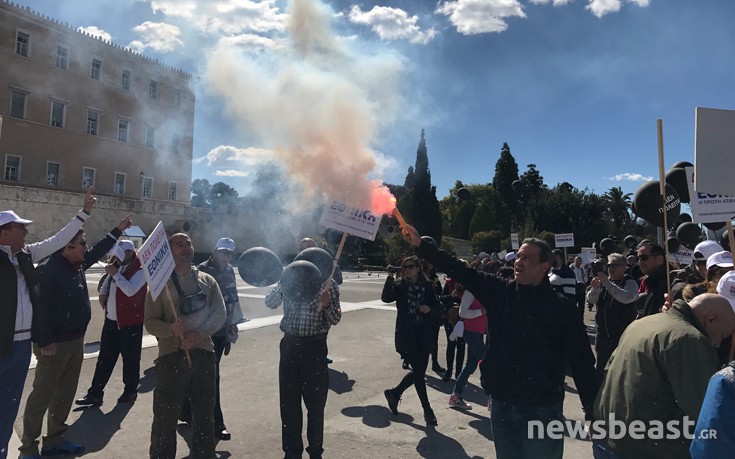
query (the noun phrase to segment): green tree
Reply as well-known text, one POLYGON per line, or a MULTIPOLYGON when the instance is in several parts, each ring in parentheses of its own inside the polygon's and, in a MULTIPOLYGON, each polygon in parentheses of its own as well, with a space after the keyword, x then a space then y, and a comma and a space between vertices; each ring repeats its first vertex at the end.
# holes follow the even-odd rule
POLYGON ((211 205, 213 209, 226 209, 231 214, 238 202, 238 192, 233 188, 223 182, 217 182, 211 186, 211 205))
POLYGON ((194 207, 211 207, 211 185, 207 179, 196 179, 192 182, 191 189, 191 205, 194 207))
MULTIPOLYGON (((399 205, 399 209, 410 223, 423 235, 428 235, 432 237, 440 244, 442 233, 442 223, 441 212, 436 194, 436 188, 431 185, 431 178, 424 132, 422 128, 417 154, 416 164, 413 170, 413 189, 406 189, 406 193, 399 201, 400 205, 403 201, 403 206, 399 205)), ((408 176, 406 183, 411 184, 408 176)), ((409 168, 409 176, 412 174, 409 168)))
POLYGON ((500 251, 501 243, 504 234, 497 230, 491 230, 493 231, 479 232, 473 235, 470 241, 471 246, 473 251, 476 253, 484 251, 488 253, 500 251))
POLYGON ((495 173, 492 184, 496 194, 496 200, 495 204, 498 221, 503 233, 509 233, 513 224, 521 223, 518 213, 520 206, 516 195, 512 188, 512 183, 519 179, 518 172, 518 166, 510 151, 508 144, 504 143, 501 150, 500 157, 496 163, 495 168, 495 173))
POLYGON ((615 228, 618 235, 623 235, 628 233, 632 228, 632 223, 629 211, 631 207, 631 201, 632 193, 624 193, 621 187, 612 187, 602 196, 607 206, 607 213, 615 228))
POLYGON ((402 236, 399 232, 395 232, 390 235, 385 237, 385 244, 386 254, 388 263, 393 265, 397 264, 400 259, 406 256, 414 254, 414 249, 402 236))
POLYGON ((475 211, 469 226, 469 235, 470 237, 479 232, 483 232, 497 230, 497 223, 494 210, 490 203, 482 203, 475 211))

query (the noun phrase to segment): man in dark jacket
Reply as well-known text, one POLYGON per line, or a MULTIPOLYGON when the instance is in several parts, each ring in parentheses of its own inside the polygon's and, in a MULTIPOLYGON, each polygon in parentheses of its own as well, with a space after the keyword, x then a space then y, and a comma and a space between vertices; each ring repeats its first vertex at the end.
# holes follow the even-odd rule
POLYGON ((37 359, 33 388, 26 403, 23 419, 23 432, 21 440, 21 458, 37 458, 39 453, 38 445, 44 416, 48 410, 48 430, 41 453, 45 455, 66 454, 80 454, 85 451, 84 447, 64 439, 64 434, 68 427, 65 423, 74 400, 84 355, 84 335, 91 316, 91 306, 84 272, 100 259, 113 247, 123 231, 131 225, 132 219, 129 214, 109 233, 91 249, 87 249, 85 230, 79 230, 72 240, 62 249, 53 254, 44 268, 40 283, 40 308, 42 312, 38 326, 38 332, 33 332, 33 351, 37 359))
POLYGON ((584 325, 579 321, 575 305, 561 294, 555 293, 547 277, 552 262, 551 249, 544 241, 532 238, 524 240, 518 252, 514 267, 516 280, 510 281, 469 268, 456 258, 422 241, 417 231, 409 225, 403 233, 419 254, 466 287, 487 309, 488 329, 488 342, 481 366, 481 384, 492 399, 491 419, 496 452, 498 459, 524 457, 563 458, 563 439, 541 438, 528 438, 528 422, 536 420, 547 424, 553 421, 561 421, 564 395, 564 362, 569 361, 584 411, 590 415, 596 392, 594 359, 584 325))
POLYGON ((595 420, 607 422, 607 433, 613 433, 612 418, 631 428, 622 438, 595 439, 595 457, 666 459, 689 458, 689 440, 684 434, 690 434, 699 414, 706 392, 708 380, 720 367, 715 347, 720 346, 723 338, 735 332, 735 312, 726 298, 715 294, 703 294, 696 297, 688 304, 683 300, 677 300, 668 312, 634 321, 627 329, 606 367, 604 379, 594 407, 595 420), (641 422, 645 427, 643 434, 633 432, 633 426, 641 422))
POLYGON ((609 255, 607 267, 609 276, 603 273, 598 273, 592 281, 587 297, 588 302, 597 306, 595 319, 596 331, 595 349, 597 354, 597 370, 598 384, 602 381, 603 371, 610 356, 617 346, 621 336, 629 324, 635 320, 636 314, 636 308, 635 303, 638 297, 638 285, 633 278, 625 274, 626 262, 622 254, 614 253, 609 255))
POLYGON ((644 281, 647 294, 642 300, 642 307, 639 307, 639 315, 643 317, 659 313, 664 302, 664 295, 667 291, 667 282, 666 278, 667 272, 665 253, 664 249, 658 245, 647 243, 638 246, 638 260, 641 271, 646 275, 644 281))
POLYGON ((64 228, 54 235, 39 242, 26 244, 27 227, 32 221, 20 217, 14 212, 9 210, 0 212, 0 299, 0 383, 0 453, 0 459, 7 458, 7 448, 17 414, 29 366, 31 356, 32 324, 39 320, 40 295, 38 290, 39 276, 34 264, 39 262, 65 246, 82 226, 89 215, 96 201, 93 192, 93 187, 89 187, 85 196, 83 209, 78 212, 64 228))
POLYGON ((92 382, 85 396, 75 401, 76 405, 89 406, 98 406, 103 403, 104 389, 110 378, 119 357, 122 357, 124 390, 117 402, 122 403, 134 402, 137 398, 137 393, 140 377, 140 363, 143 329, 145 297, 147 292, 146 281, 140 261, 136 255, 134 243, 127 240, 121 240, 114 249, 114 261, 106 266, 106 275, 100 292, 100 301, 105 311, 105 319, 100 340, 100 349, 92 382))

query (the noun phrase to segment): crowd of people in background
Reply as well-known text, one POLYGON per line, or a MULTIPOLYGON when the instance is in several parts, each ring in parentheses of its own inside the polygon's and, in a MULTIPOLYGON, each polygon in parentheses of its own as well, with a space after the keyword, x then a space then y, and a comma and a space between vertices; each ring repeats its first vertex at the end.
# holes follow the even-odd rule
MULTIPOLYGON (((407 371, 383 392, 390 412, 397 416, 399 403, 413 385, 428 426, 440 423, 430 403, 425 380, 428 368, 452 386, 447 405, 460 411, 475 408, 462 397, 471 376, 479 367, 497 458, 562 458, 564 437, 530 436, 529 424, 562 422, 566 375, 572 377, 587 421, 595 422, 615 417, 626 424, 695 421, 694 437, 592 437, 592 453, 596 459, 729 457, 735 446, 735 430, 730 410, 735 402, 733 378, 735 345, 735 274, 732 254, 715 241, 703 241, 694 248, 691 264, 681 267, 669 264, 663 247, 645 239, 626 254, 614 252, 594 260, 570 257, 539 239, 526 238, 515 252, 479 254, 464 261, 440 249, 435 241, 407 225, 402 232, 416 252, 405 254, 385 280, 381 300, 396 305, 395 348, 407 371), (585 324, 585 310, 594 311, 594 334, 585 324), (446 336, 445 368, 441 365, 440 335, 446 336), (717 432, 717 439, 696 432, 717 432)), ((86 448, 64 437, 71 405, 100 406, 117 360, 122 357, 124 390, 117 401, 118 405, 137 401, 143 328, 158 341, 149 453, 151 458, 173 458, 176 454, 178 419, 191 425, 191 457, 211 459, 217 440, 230 440, 219 396, 219 364, 239 335, 237 325, 247 320, 240 307, 231 259, 236 247, 232 238, 220 238, 207 261, 195 267, 191 237, 181 232, 168 238, 175 266, 167 285, 171 299, 151 296, 132 242, 119 239, 133 221, 129 214, 102 239, 89 248, 83 225, 97 202, 89 188, 81 211, 54 236, 34 244, 25 244, 28 221, 12 211, 0 211, 0 296, 7 306, 0 309, 0 457, 5 459, 32 352, 38 363, 23 415, 20 459, 39 459, 42 455, 83 454, 86 448), (91 318, 91 304, 84 271, 108 255, 104 278, 99 283, 99 300, 105 316, 94 375, 86 394, 74 402, 84 354, 84 337, 91 318), (48 415, 47 435, 41 438, 43 418, 48 415)), ((318 293, 298 300, 283 293, 280 283, 264 298, 271 310, 282 306, 279 383, 282 447, 286 458, 300 458, 305 450, 312 459, 324 457, 324 412, 329 384, 327 345, 328 330, 341 321, 340 293, 341 273, 335 268, 318 293), (307 444, 304 448, 302 401, 307 408, 307 444)), ((300 252, 317 246, 312 238, 299 242, 300 252)))

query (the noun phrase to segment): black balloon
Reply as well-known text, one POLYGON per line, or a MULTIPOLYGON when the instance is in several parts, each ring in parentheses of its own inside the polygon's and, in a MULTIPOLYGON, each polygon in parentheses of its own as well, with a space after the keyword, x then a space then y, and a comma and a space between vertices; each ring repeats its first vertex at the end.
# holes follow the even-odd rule
POLYGON ((280 288, 285 298, 293 302, 306 303, 313 301, 320 293, 322 284, 320 269, 313 263, 303 260, 293 262, 284 268, 280 281, 280 288))
POLYGON ((724 222, 716 222, 714 223, 704 223, 703 225, 709 229, 713 231, 716 231, 724 227, 727 224, 724 222))
POLYGON ((435 239, 430 236, 421 236, 421 239, 427 242, 437 248, 438 248, 438 245, 435 239))
POLYGON ((686 213, 681 213, 678 218, 679 221, 683 223, 684 222, 692 222, 692 216, 686 213))
POLYGON ((523 182, 519 180, 514 180, 511 185, 512 189, 515 193, 520 193, 523 191, 524 187, 523 182))
POLYGON ((631 248, 635 248, 638 243, 636 238, 632 235, 629 235, 624 238, 624 243, 626 247, 631 248))
POLYGON ((672 166, 672 170, 674 168, 682 168, 682 169, 686 167, 693 167, 695 166, 691 163, 687 161, 681 161, 676 163, 672 166))
POLYGON ((698 243, 700 242, 701 238, 701 229, 696 223, 686 222, 679 225, 676 231, 676 237, 681 244, 690 249, 693 250, 698 243))
POLYGON ((283 265, 280 259, 275 253, 268 249, 263 247, 254 247, 243 252, 238 261, 238 272, 242 279, 247 283, 254 286, 262 287, 274 284, 280 279, 283 269, 283 265))
POLYGON ((327 228, 324 233, 324 237, 326 241, 330 244, 338 244, 342 238, 343 232, 331 228, 327 228))
POLYGON ((679 249, 680 245, 680 241, 676 238, 675 237, 671 237, 667 239, 667 247, 669 252, 671 253, 675 252, 679 249))
POLYGON ((642 245, 649 245, 654 243, 650 240, 648 239, 644 239, 640 241, 641 246, 642 245))
MULTIPOLYGON (((637 191, 634 199, 634 203, 637 214, 646 221, 656 226, 660 227, 664 227, 664 218, 662 200, 660 193, 660 185, 659 181, 649 181, 641 186, 637 191)), ((681 204, 678 193, 672 186, 667 184, 665 187, 666 214, 668 223, 674 223, 679 215, 681 204)))
POLYGON ((295 257, 294 261, 304 260, 313 263, 320 271, 322 282, 324 282, 330 277, 333 267, 333 258, 326 250, 316 247, 310 247, 302 251, 295 257))
POLYGON ((614 252, 616 248, 616 245, 614 241, 610 238, 605 238, 600 241, 599 247, 602 254, 606 256, 614 252))
POLYGON ((471 199, 471 192, 466 188, 459 188, 456 193, 458 198, 459 199, 463 201, 471 199))
POLYGON ((673 168, 667 172, 665 176, 665 180, 667 184, 672 186, 678 192, 681 203, 686 203, 690 202, 688 183, 686 173, 683 168, 673 168))

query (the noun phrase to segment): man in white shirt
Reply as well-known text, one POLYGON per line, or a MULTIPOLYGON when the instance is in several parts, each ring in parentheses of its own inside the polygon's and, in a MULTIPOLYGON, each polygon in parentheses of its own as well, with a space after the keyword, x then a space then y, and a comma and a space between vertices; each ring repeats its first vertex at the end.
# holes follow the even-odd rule
POLYGON ((105 320, 100 341, 100 349, 95 371, 91 385, 84 397, 75 401, 76 405, 89 406, 98 406, 103 403, 104 389, 111 376, 119 356, 122 356, 124 391, 116 402, 121 403, 134 402, 137 398, 137 389, 139 382, 145 299, 147 289, 145 277, 133 243, 127 240, 120 240, 113 250, 113 261, 105 269, 107 275, 100 290, 100 301, 105 310, 105 320))
POLYGON ((19 406, 31 356, 31 337, 36 323, 34 314, 39 306, 39 284, 40 276, 34 265, 67 245, 82 227, 96 202, 93 192, 93 187, 89 187, 85 195, 83 209, 76 214, 68 224, 57 233, 49 238, 36 243, 26 244, 25 238, 29 232, 27 227, 32 221, 20 217, 13 211, 0 211, 0 408, 0 459, 5 459, 8 453, 7 448, 19 406))

